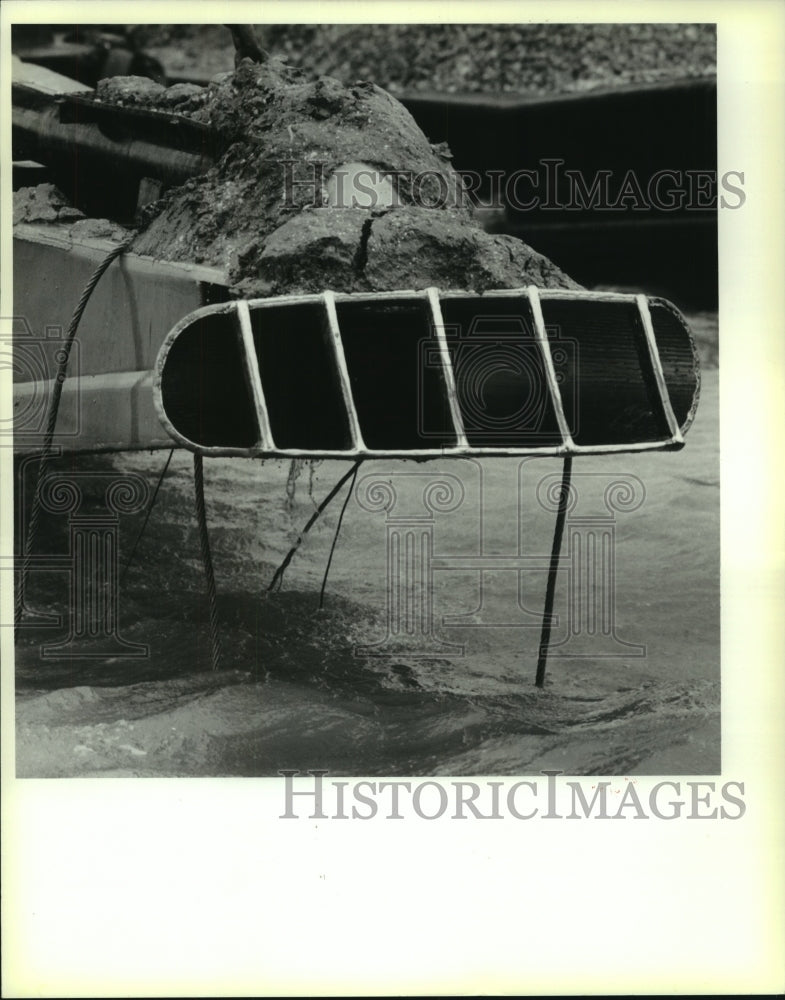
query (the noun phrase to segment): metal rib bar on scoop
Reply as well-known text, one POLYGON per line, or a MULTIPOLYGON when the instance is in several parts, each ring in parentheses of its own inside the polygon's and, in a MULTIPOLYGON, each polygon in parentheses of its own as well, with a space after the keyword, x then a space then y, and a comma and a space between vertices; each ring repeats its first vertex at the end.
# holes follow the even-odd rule
POLYGON ((538 290, 536 286, 529 285, 526 290, 532 313, 535 329, 535 336, 539 346, 545 370, 547 383, 558 426, 562 439, 565 451, 571 452, 576 449, 565 417, 561 393, 558 383, 549 344, 538 290))
POLYGON ((447 342, 438 289, 430 286, 427 290, 427 299, 429 304, 433 326, 439 347, 439 353, 450 412, 456 435, 458 449, 468 449, 468 442, 458 401, 454 372, 447 342))
POLYGON ((351 441, 351 452, 361 452, 366 450, 359 424, 359 420, 352 392, 340 330, 335 301, 335 294, 331 291, 325 291, 322 296, 326 314, 330 343, 334 354, 342 398, 347 411, 351 441))
POLYGON ((247 383, 251 394, 259 435, 259 445, 263 451, 276 450, 274 442, 260 374, 259 362, 254 340, 248 303, 240 299, 236 305, 242 359, 247 383))
POLYGON ((646 295, 639 294, 635 296, 647 345, 649 358, 651 363, 658 392, 659 399, 669 430, 672 442, 682 444, 684 439, 675 417, 666 384, 646 295))

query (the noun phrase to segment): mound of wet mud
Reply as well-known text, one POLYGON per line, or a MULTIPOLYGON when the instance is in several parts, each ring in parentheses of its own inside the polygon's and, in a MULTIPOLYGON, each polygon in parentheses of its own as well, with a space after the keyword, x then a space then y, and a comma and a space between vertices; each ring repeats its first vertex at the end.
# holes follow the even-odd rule
POLYGON ((167 89, 146 83, 133 101, 122 78, 99 89, 100 100, 177 112, 209 125, 223 153, 213 168, 170 191, 148 211, 148 223, 133 247, 139 253, 170 260, 205 263, 223 269, 240 294, 255 295, 307 292, 329 287, 342 292, 425 287, 434 283, 475 290, 532 283, 545 287, 579 287, 553 264, 518 239, 487 234, 473 218, 470 200, 443 146, 432 145, 403 106, 382 89, 366 81, 346 86, 331 77, 310 78, 274 60, 258 66, 245 59, 236 71, 200 92, 178 90, 178 101, 171 101, 167 89), (373 171, 359 188, 328 196, 329 182, 349 164, 373 171))

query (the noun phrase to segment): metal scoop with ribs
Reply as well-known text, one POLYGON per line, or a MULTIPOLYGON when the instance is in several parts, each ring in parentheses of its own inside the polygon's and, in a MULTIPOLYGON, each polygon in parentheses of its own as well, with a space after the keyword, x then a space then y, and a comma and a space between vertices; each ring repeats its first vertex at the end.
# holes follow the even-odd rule
POLYGON ((686 323, 671 303, 643 296, 527 288, 472 293, 432 288, 422 291, 285 297, 234 302, 201 308, 178 322, 161 347, 154 377, 156 409, 165 428, 180 445, 203 454, 330 458, 426 458, 479 455, 561 455, 679 448, 695 412, 699 387, 697 357, 686 323))
MULTIPOLYGON (((414 459, 536 455, 563 456, 562 482, 550 558, 535 684, 544 685, 553 614, 553 605, 574 455, 681 448, 697 405, 699 382, 696 351, 683 317, 666 301, 641 296, 542 290, 532 287, 476 294, 439 289, 348 295, 297 296, 234 302, 199 309, 176 324, 160 349, 154 377, 155 408, 171 439, 194 452, 195 468, 200 469, 203 456, 354 458, 354 474, 364 458, 414 459)), ((430 582, 430 556, 420 569, 430 582)))

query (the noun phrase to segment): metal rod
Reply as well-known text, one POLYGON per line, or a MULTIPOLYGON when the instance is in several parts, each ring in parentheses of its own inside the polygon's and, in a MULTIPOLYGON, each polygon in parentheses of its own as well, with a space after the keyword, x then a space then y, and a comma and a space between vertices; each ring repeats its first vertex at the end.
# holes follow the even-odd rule
MULTIPOLYGON (((400 449, 355 449, 331 450, 279 448, 266 452, 254 448, 226 446, 204 446, 190 440, 175 430, 167 420, 163 418, 162 423, 172 439, 187 450, 200 453, 208 457, 234 457, 326 460, 331 459, 345 460, 402 459, 406 460, 480 457, 494 458, 505 457, 561 457, 569 451, 564 445, 522 448, 482 447, 455 448, 451 447, 400 449)), ((628 444, 606 444, 586 446, 573 445, 568 449, 571 454, 597 455, 640 452, 677 450, 683 446, 683 442, 673 442, 669 439, 660 439, 652 442, 639 442, 628 444)))
POLYGON ((348 416, 349 426, 353 449, 364 450, 365 446, 360 428, 358 415, 352 392, 340 331, 335 302, 335 294, 331 291, 324 291, 322 299, 325 308, 330 342, 333 350, 341 392, 348 416))
MULTIPOLYGON (((412 290, 397 290, 389 292, 371 292, 347 293, 328 291, 331 301, 336 304, 351 303, 370 303, 374 304, 397 303, 405 301, 420 302, 427 297, 427 292, 412 290)), ((543 301, 576 300, 600 303, 635 303, 637 296, 631 293, 617 293, 535 288, 538 298, 543 301)), ((283 306, 316 305, 324 301, 324 293, 291 294, 261 298, 244 299, 253 311, 278 308, 283 306)), ((440 290, 440 297, 454 300, 475 299, 479 301, 492 298, 504 298, 519 299, 527 296, 533 286, 488 290, 480 294, 463 290, 440 290)), ((234 310, 238 299, 201 307, 185 317, 187 326, 200 316, 228 313, 234 310)), ((176 263, 167 262, 167 267, 184 267, 176 263)), ((189 269, 199 270, 199 265, 188 265, 189 269)), ((215 280, 214 276, 207 274, 204 280, 215 280)), ((206 273, 211 269, 203 268, 206 273)), ((172 331, 179 329, 179 324, 172 331)))
POLYGON ((322 502, 318 506, 317 510, 313 513, 298 537, 295 543, 290 549, 283 561, 276 570, 268 587, 268 592, 272 592, 276 586, 280 586, 285 571, 302 542, 305 536, 324 510, 337 494, 348 479, 355 475, 363 459, 357 459, 352 468, 342 476, 322 502))
MULTIPOLYGON (((633 303, 636 297, 634 293, 538 288, 539 297, 544 300, 589 300, 597 302, 622 302, 633 303)), ((330 292, 337 303, 354 302, 399 302, 403 300, 421 301, 425 292, 411 289, 383 292, 330 292)), ((489 289, 480 293, 459 289, 440 289, 440 296, 451 299, 520 298, 527 295, 529 285, 516 288, 489 289)), ((323 294, 308 293, 303 295, 289 294, 265 298, 256 298, 248 300, 252 308, 273 308, 277 306, 302 303, 314 304, 322 298, 323 294)), ((207 308, 217 311, 223 311, 232 306, 233 302, 217 304, 207 308)))
POLYGON ((669 431, 672 443, 682 443, 683 439, 672 408, 657 345, 647 299, 645 295, 640 294, 636 296, 637 304, 660 401, 669 431))
POLYGON ((457 391, 451 357, 449 352, 439 298, 438 289, 430 286, 427 290, 427 297, 430 308, 432 321, 439 348, 439 352, 442 362, 441 368, 444 378, 450 412, 457 440, 457 448, 468 448, 468 443, 458 400, 457 391))
POLYGON ((568 453, 564 458, 561 487, 552 547, 548 576, 535 682, 536 686, 541 688, 544 684, 551 630, 553 607, 563 534, 568 504, 571 476, 572 456, 568 453))
POLYGON ((569 450, 573 449, 574 445, 564 412, 561 393, 558 383, 546 331, 538 290, 535 286, 529 286, 527 292, 535 327, 535 335, 540 349, 546 375, 547 383, 559 430, 562 437, 564 447, 569 450))
POLYGON ((338 540, 343 520, 348 504, 353 492, 360 464, 358 461, 353 467, 351 480, 339 516, 332 542, 321 586, 319 602, 319 609, 323 609, 326 586, 336 545, 338 540))
POLYGON ((260 374, 259 362, 253 334, 248 303, 243 300, 237 300, 236 310, 239 327, 241 354, 247 384, 251 393, 257 424, 261 450, 268 451, 275 449, 269 417, 260 374))
POLYGON ((217 605, 217 594, 208 533, 205 504, 203 474, 203 460, 201 454, 195 453, 193 461, 194 474, 195 502, 201 554, 207 587, 209 606, 209 623, 212 670, 220 669, 221 656, 220 633, 217 605))

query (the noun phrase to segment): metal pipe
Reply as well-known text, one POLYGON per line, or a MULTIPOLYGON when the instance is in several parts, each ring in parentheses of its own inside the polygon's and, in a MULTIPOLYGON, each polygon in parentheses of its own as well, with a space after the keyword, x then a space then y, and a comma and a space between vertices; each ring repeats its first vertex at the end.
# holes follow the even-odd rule
POLYGON ((31 160, 44 164, 68 177, 73 176, 75 156, 82 170, 121 172, 138 180, 148 177, 170 184, 179 184, 191 177, 205 172, 214 163, 217 138, 208 126, 169 113, 99 104, 90 96, 57 96, 43 93, 23 84, 12 84, 12 151, 14 159, 31 160))
POLYGON ((572 465, 572 455, 566 454, 564 460, 561 487, 550 561, 539 649, 535 685, 541 689, 544 685, 551 631, 554 599, 564 527, 568 505, 572 465))

